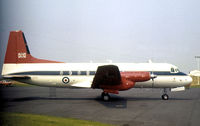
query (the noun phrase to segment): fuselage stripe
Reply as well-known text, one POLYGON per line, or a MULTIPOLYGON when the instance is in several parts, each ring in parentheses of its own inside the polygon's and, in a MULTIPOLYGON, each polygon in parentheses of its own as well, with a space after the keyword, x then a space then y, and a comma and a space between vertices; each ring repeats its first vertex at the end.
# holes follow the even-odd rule
MULTIPOLYGON (((96 71, 29 71, 28 72, 24 72, 12 73, 8 75, 95 75, 96 71)), ((172 73, 167 71, 154 71, 153 73, 154 75, 165 76, 188 76, 185 73, 181 72, 176 73, 172 73)))

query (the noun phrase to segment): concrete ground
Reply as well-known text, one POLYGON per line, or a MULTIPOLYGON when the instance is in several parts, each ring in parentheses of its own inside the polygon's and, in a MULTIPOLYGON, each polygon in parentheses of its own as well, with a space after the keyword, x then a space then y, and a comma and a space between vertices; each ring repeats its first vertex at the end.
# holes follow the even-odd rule
POLYGON ((1 97, 1 111, 10 112, 17 112, 39 114, 56 116, 63 117, 67 117, 76 118, 84 120, 90 120, 122 126, 170 126, 200 126, 200 88, 195 88, 181 92, 169 92, 170 99, 166 101, 162 100, 161 99, 162 90, 158 89, 133 89, 126 91, 120 92, 120 95, 111 95, 112 98, 111 101, 107 102, 102 101, 100 97, 101 90, 85 89, 72 89, 56 88, 56 94, 54 94, 54 89, 51 89, 49 95, 49 88, 43 87, 0 87, 1 97))

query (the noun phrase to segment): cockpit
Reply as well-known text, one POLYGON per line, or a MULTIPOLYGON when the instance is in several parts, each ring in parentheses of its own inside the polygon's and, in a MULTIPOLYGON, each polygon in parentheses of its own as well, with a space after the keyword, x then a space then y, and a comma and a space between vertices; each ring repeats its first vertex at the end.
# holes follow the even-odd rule
POLYGON ((176 68, 172 67, 170 72, 173 73, 179 73, 180 72, 178 68, 176 68))

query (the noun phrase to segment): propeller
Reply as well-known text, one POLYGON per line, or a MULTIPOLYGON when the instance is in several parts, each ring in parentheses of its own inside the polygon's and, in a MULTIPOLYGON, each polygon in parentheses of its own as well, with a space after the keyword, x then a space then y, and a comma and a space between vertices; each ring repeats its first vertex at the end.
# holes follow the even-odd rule
POLYGON ((150 77, 153 81, 155 78, 157 78, 157 75, 153 73, 153 72, 152 70, 150 77))
POLYGON ((150 78, 151 78, 153 83, 152 84, 152 89, 154 86, 154 79, 157 78, 157 75, 152 72, 154 71, 151 71, 150 78))
MULTIPOLYGON (((150 77, 152 80, 153 81, 152 88, 154 87, 154 79, 157 78, 157 75, 154 74, 153 69, 152 70, 150 73, 150 77)), ((148 63, 151 64, 152 64, 152 60, 148 60, 148 63)), ((152 66, 152 68, 153 68, 153 67, 152 66)))

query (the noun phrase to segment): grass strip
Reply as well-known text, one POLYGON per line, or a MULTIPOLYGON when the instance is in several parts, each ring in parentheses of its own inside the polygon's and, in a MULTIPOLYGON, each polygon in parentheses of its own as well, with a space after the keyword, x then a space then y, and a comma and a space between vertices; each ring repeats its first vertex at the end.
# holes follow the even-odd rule
POLYGON ((190 88, 200 88, 200 85, 191 85, 190 88))
POLYGON ((38 115, 32 114, 16 113, 0 112, 0 125, 3 126, 112 126, 112 125, 100 123, 99 122, 89 121, 81 120, 70 118, 56 117, 52 116, 38 115))

